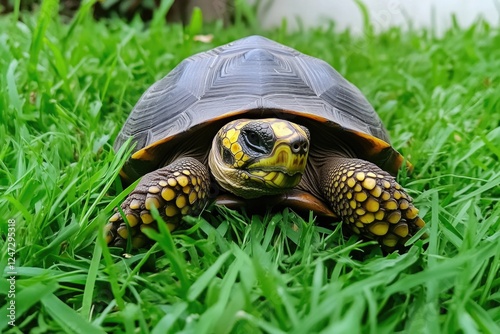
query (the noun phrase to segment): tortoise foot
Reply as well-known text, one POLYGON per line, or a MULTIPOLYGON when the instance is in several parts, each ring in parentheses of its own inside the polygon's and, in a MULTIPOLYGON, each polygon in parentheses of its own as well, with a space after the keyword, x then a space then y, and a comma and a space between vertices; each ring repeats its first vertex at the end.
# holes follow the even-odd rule
POLYGON ((129 238, 133 248, 139 248, 145 245, 148 240, 143 231, 148 228, 156 228, 156 222, 151 213, 152 206, 156 208, 167 225, 170 231, 174 230, 185 215, 194 215, 200 213, 208 200, 209 184, 209 177, 207 169, 197 160, 193 158, 182 158, 167 166, 145 175, 134 190, 126 199, 121 206, 124 216, 117 212, 111 217, 105 228, 106 236, 106 241, 110 246, 124 247, 129 238))
POLYGON ((356 159, 335 159, 327 175, 325 194, 335 212, 341 217, 343 222, 349 225, 354 232, 377 240, 383 245, 390 248, 395 247, 399 244, 403 244, 426 224, 418 215, 419 211, 414 205, 412 199, 390 174, 382 170, 377 166, 367 161, 356 159))

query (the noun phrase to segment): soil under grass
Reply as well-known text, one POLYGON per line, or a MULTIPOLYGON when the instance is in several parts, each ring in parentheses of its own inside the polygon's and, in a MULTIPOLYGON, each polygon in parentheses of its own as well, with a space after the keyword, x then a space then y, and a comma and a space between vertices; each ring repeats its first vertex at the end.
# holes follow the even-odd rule
POLYGON ((367 29, 364 36, 333 32, 333 28, 286 33, 285 28, 262 32, 248 10, 233 26, 191 24, 186 30, 177 25, 165 25, 159 12, 148 25, 137 19, 128 24, 118 19, 93 21, 86 3, 69 23, 54 17, 56 1, 44 1, 39 13, 14 13, 0 17, 0 228, 1 233, 0 330, 11 333, 98 332, 185 333, 395 333, 500 333, 500 70, 500 30, 481 21, 466 29, 454 28, 438 39, 429 31, 402 31, 396 28, 377 35, 367 29), (191 55, 257 32, 328 62, 364 92, 390 131, 394 146, 415 165, 413 175, 400 175, 399 182, 409 190, 428 225, 429 239, 415 241, 405 253, 383 254, 378 244, 343 235, 339 224, 317 224, 315 216, 301 217, 287 209, 258 216, 211 206, 199 217, 187 218, 183 229, 170 235, 164 230, 153 247, 127 256, 105 246, 100 232, 111 212, 125 196, 117 175, 129 152, 112 152, 112 142, 134 104, 145 89, 191 55), (195 41, 193 35, 211 33, 214 37, 210 43, 195 41), (15 328, 9 324, 13 300, 15 304, 15 328))

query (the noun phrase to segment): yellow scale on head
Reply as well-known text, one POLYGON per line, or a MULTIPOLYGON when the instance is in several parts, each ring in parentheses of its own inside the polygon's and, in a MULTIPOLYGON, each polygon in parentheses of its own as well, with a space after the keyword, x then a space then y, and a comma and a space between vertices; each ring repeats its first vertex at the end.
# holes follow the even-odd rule
POLYGON ((247 161, 251 158, 243 152, 241 145, 237 142, 240 135, 240 129, 249 122, 239 122, 235 124, 228 124, 229 129, 221 134, 222 139, 222 143, 224 147, 231 151, 235 160, 234 167, 242 167, 246 161, 247 161))
POLYGON ((295 132, 290 128, 289 124, 291 123, 281 122, 274 122, 270 124, 276 134, 281 138, 287 137, 293 134, 295 132))
POLYGON ((225 135, 229 140, 232 143, 236 142, 239 135, 239 130, 238 132, 235 128, 232 128, 228 129, 225 135))
POLYGON ((232 144, 230 149, 234 156, 235 155, 237 155, 235 154, 242 151, 242 148, 240 144, 236 142, 232 144))

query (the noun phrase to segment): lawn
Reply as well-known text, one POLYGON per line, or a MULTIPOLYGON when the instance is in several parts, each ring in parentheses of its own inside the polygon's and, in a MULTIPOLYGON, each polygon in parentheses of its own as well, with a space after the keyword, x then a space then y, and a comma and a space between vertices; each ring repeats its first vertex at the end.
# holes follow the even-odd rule
POLYGON ((333 27, 286 33, 286 23, 279 29, 262 31, 249 8, 238 8, 234 26, 202 25, 196 20, 187 28, 164 24, 160 11, 148 25, 136 19, 128 24, 116 18, 95 22, 89 14, 91 1, 85 3, 72 19, 56 16, 56 2, 47 0, 36 13, 15 13, 0 17, 0 222, 1 237, 0 331, 11 333, 98 333, 102 332, 151 333, 392 333, 500 333, 500 48, 500 30, 480 21, 466 29, 455 26, 439 38, 430 31, 402 31, 396 28, 376 35, 368 26, 362 36, 333 32, 333 27), (171 234, 163 230, 153 248, 125 255, 105 245, 100 232, 111 213, 126 195, 117 175, 127 156, 127 151, 113 152, 112 143, 128 114, 146 88, 169 72, 184 58, 256 32, 328 62, 365 93, 391 133, 393 145, 416 166, 412 175, 400 174, 399 181, 409 191, 427 224, 429 239, 415 241, 405 253, 384 254, 374 242, 343 236, 338 224, 317 224, 315 215, 301 218, 288 209, 260 216, 211 206, 199 217, 187 217, 184 228, 171 234), (210 43, 194 41, 195 34, 214 34, 210 43), (15 301, 15 327, 9 315, 15 301))

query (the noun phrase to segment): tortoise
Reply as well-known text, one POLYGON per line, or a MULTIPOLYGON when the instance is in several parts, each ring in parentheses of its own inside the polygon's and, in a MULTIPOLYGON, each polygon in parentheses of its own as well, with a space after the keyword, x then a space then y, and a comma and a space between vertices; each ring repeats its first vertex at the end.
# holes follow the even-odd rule
POLYGON ((237 203, 237 199, 262 203, 279 203, 299 209, 311 210, 343 222, 355 233, 379 241, 382 246, 391 248, 402 245, 425 225, 410 197, 395 179, 400 168, 412 166, 391 146, 388 133, 374 109, 360 91, 325 62, 263 37, 250 36, 185 59, 165 77, 152 85, 140 98, 117 136, 114 146, 116 151, 130 139, 134 147, 131 157, 123 166, 120 175, 126 184, 143 177, 121 205, 121 210, 112 215, 106 227, 106 240, 109 245, 125 247, 129 241, 135 249, 144 246, 147 240, 143 231, 156 225, 150 210, 155 206, 171 232, 179 225, 184 215, 199 215, 208 203, 215 200, 223 204, 237 203))

